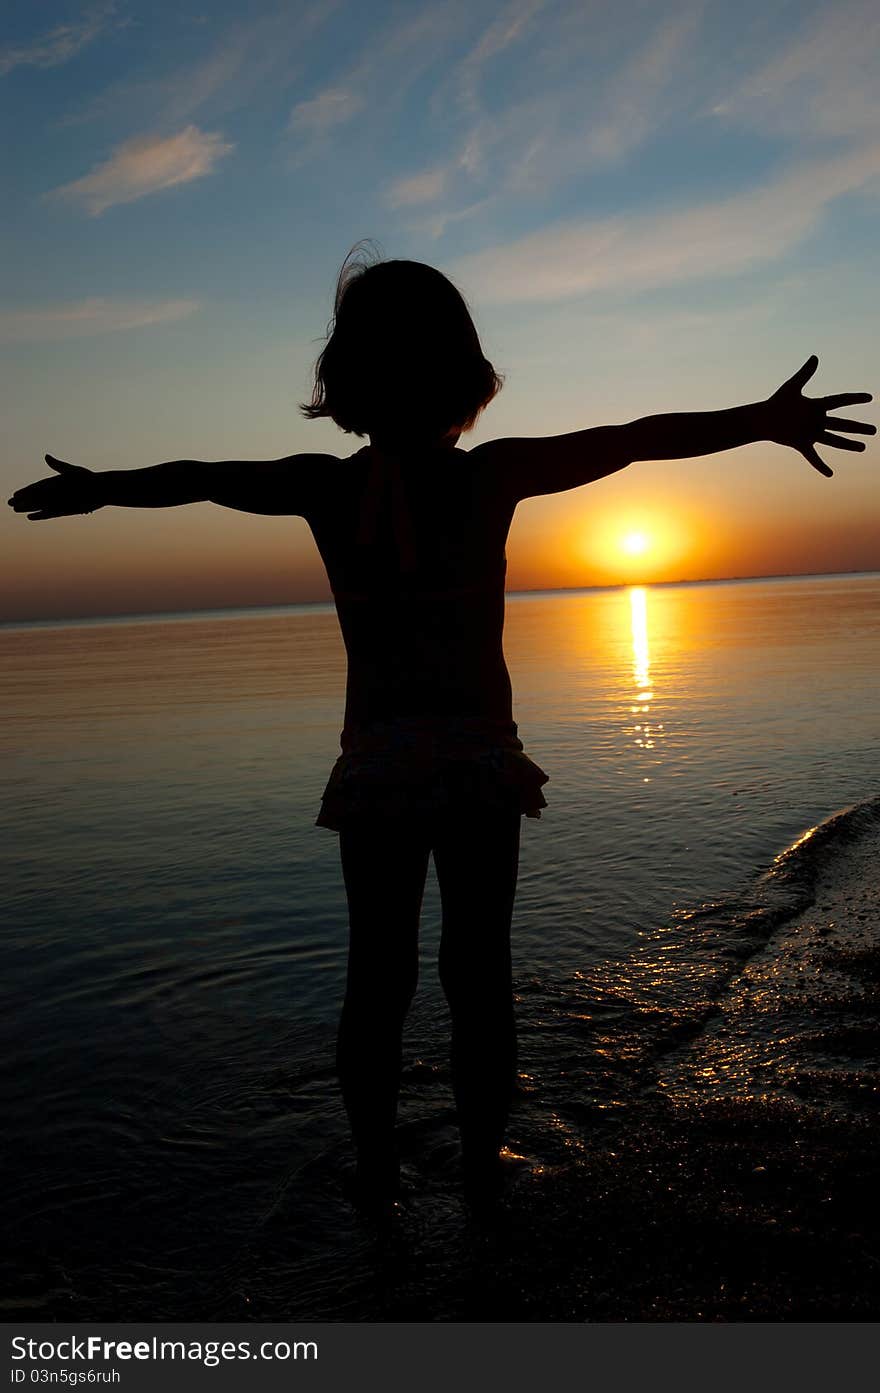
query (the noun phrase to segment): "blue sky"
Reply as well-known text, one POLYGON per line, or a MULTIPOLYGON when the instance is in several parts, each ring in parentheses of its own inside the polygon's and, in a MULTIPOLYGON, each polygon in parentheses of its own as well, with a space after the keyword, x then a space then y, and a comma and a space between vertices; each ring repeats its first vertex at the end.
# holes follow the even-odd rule
MULTIPOLYGON (((470 300, 487 349, 508 382, 472 439, 505 433, 546 434, 662 410, 701 409, 766 395, 813 350, 823 358, 816 391, 871 389, 876 381, 878 198, 880 191, 880 10, 871 3, 600 3, 547 0, 245 4, 37 3, 7 3, 0 39, 0 95, 6 122, 0 357, 9 398, 1 480, 8 490, 40 474, 44 450, 104 469, 182 456, 255 457, 319 448, 350 454, 359 442, 297 416, 341 261, 354 241, 371 236, 389 254, 432 262, 453 276, 470 300)), ((744 452, 730 500, 730 464, 653 466, 648 494, 712 516, 761 492, 761 535, 719 552, 720 573, 880 563, 864 524, 876 502, 874 445, 862 457, 842 457, 833 493, 773 447, 744 452), (804 527, 777 554, 801 564, 773 565, 773 518, 791 531, 792 508, 804 527), (840 544, 827 565, 829 526, 840 544)), ((231 517, 206 508, 158 523, 129 516, 57 523, 52 540, 12 517, 2 519, 20 612, 52 605, 45 560, 62 544, 69 566, 128 567, 129 587, 148 584, 156 546, 183 599, 233 596, 215 577, 206 591, 180 560, 181 548, 215 571, 233 536, 231 517)), ((292 559, 284 599, 321 591, 313 550, 299 524, 263 520, 260 547, 292 559)), ((558 499, 529 505, 512 569, 524 584, 540 581, 546 537, 572 503, 558 499)), ((602 506, 635 507, 645 487, 630 476, 600 485, 602 506)), ((247 591, 273 598, 273 579, 262 572, 247 591)), ((545 568, 547 583, 577 583, 578 577, 545 568)), ((610 578, 586 561, 583 584, 610 578)))

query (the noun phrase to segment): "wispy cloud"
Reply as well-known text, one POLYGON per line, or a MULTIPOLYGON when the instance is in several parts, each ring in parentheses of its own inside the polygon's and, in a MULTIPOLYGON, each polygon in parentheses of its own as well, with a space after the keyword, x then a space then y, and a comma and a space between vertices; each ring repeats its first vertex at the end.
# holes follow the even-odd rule
POLYGON ((453 208, 427 211, 424 215, 409 225, 408 230, 411 234, 430 238, 435 240, 442 236, 448 227, 467 220, 489 209, 493 201, 490 195, 473 203, 453 208))
POLYGON ((66 115, 64 125, 76 125, 95 120, 149 124, 152 129, 169 130, 194 119, 200 113, 208 111, 213 119, 252 103, 263 93, 285 91, 300 80, 309 63, 309 43, 340 7, 341 0, 314 0, 299 5, 294 16, 288 3, 273 3, 262 12, 253 12, 221 28, 216 37, 208 38, 201 54, 191 61, 176 63, 161 76, 128 72, 66 115))
POLYGON ((459 100, 466 110, 472 111, 478 107, 479 85, 485 68, 490 61, 522 38, 539 12, 546 7, 547 0, 513 0, 490 23, 479 39, 465 56, 457 70, 455 79, 459 88, 459 100))
POLYGON ((49 69, 63 65, 74 58, 108 28, 117 8, 113 2, 95 6, 84 12, 79 20, 57 26, 26 43, 0 46, 0 76, 4 76, 19 67, 34 67, 40 69, 49 69))
MULTIPOLYGON (((496 15, 456 66, 450 97, 449 84, 444 84, 435 96, 435 105, 442 106, 450 101, 470 118, 480 117, 479 89, 486 65, 525 36, 531 22, 546 5, 548 0, 510 0, 500 15, 496 15)), ((479 161, 474 133, 465 137, 458 151, 445 163, 393 180, 384 193, 390 207, 409 206, 434 202, 443 196, 462 172, 470 173, 479 161)), ((450 222, 459 221, 484 202, 480 200, 466 209, 457 208, 433 217, 424 229, 437 237, 450 222)))
POLYGON ((459 40, 462 28, 469 18, 468 0, 444 0, 443 4, 429 3, 410 13, 404 21, 397 18, 381 32, 371 36, 360 57, 311 96, 296 103, 290 115, 287 130, 298 139, 294 157, 296 164, 306 160, 318 149, 327 135, 348 125, 355 116, 367 113, 371 130, 382 124, 390 111, 398 107, 412 87, 431 67, 448 59, 449 48, 459 40))
POLYGON ((69 199, 82 205, 93 217, 117 204, 135 201, 150 194, 206 176, 213 172, 219 160, 235 148, 232 144, 225 143, 218 133, 204 132, 192 125, 169 137, 147 136, 137 137, 119 146, 109 158, 83 177, 52 191, 52 196, 69 199))
POLYGON ((393 207, 418 205, 435 201, 442 195, 447 182, 448 172, 442 167, 395 180, 387 191, 386 200, 393 207))
POLYGON ((755 65, 737 85, 727 87, 727 95, 712 107, 713 114, 746 125, 797 136, 863 137, 880 129, 880 12, 874 0, 841 0, 808 16, 800 32, 769 59, 755 65))
POLYGON ((664 18, 645 44, 635 49, 615 73, 613 85, 604 94, 601 111, 595 113, 588 130, 584 131, 590 158, 597 163, 617 160, 642 144, 656 129, 669 112, 680 108, 682 99, 678 84, 687 68, 686 58, 693 49, 702 24, 702 6, 689 4, 679 11, 664 18))
POLYGON ((734 275, 776 258, 797 244, 816 224, 828 204, 841 195, 870 187, 880 176, 880 143, 839 158, 806 163, 770 184, 730 198, 679 210, 639 216, 567 221, 515 241, 458 259, 448 270, 486 302, 556 301, 599 291, 635 291, 679 283, 703 277, 734 275))
POLYGON ((200 308, 198 302, 191 299, 174 299, 155 301, 121 300, 96 297, 64 304, 26 309, 0 309, 0 342, 40 342, 61 340, 74 337, 98 335, 184 319, 200 308))
POLYGON ((567 182, 623 161, 673 117, 699 104, 699 97, 690 76, 703 17, 703 4, 689 0, 647 30, 608 15, 600 6, 591 17, 591 5, 580 5, 562 15, 543 15, 544 2, 524 0, 488 27, 433 105, 456 105, 465 128, 448 160, 389 185, 386 197, 391 206, 401 206, 399 188, 424 191, 423 202, 445 198, 447 206, 417 229, 435 236, 485 203, 541 198, 567 182), (489 83, 491 58, 506 51, 509 65, 517 43, 519 67, 504 71, 509 81, 489 83), (592 50, 597 32, 603 34, 606 50, 598 67, 592 50))
MULTIPOLYGON (((700 7, 688 3, 678 12, 662 19, 645 37, 638 28, 634 39, 631 30, 619 39, 604 71, 592 73, 587 89, 570 79, 556 87, 551 83, 526 103, 514 104, 471 134, 473 165, 483 164, 483 173, 494 177, 498 164, 506 192, 538 196, 575 177, 600 170, 629 156, 674 115, 689 109, 695 97, 688 73, 700 22, 700 7)), ((547 62, 552 66, 561 57, 556 51, 565 33, 548 42, 547 62)))
POLYGON ((341 87, 332 87, 324 90, 314 97, 296 104, 291 113, 287 127, 291 132, 317 136, 325 135, 334 128, 348 122, 366 104, 363 95, 354 90, 341 87))

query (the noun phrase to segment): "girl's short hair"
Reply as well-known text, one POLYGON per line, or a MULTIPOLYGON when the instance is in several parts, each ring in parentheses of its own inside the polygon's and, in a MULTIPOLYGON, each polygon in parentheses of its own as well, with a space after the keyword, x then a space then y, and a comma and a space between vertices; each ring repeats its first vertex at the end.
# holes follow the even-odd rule
POLYGON ((469 430, 501 387, 501 379, 483 353, 474 323, 463 297, 447 277, 429 265, 407 260, 353 261, 350 254, 340 273, 327 341, 316 362, 312 400, 300 408, 308 419, 330 417, 343 431, 360 436, 381 431, 427 430, 433 435, 457 434, 469 430))

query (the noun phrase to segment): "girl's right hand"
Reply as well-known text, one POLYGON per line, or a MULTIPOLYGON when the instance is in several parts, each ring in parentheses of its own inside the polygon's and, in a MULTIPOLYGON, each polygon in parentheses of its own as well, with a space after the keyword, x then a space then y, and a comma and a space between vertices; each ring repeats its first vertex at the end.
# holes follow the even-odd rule
POLYGON ((44 459, 56 473, 16 491, 8 502, 15 512, 27 513, 29 520, 41 520, 90 513, 102 506, 98 481, 99 476, 89 469, 59 460, 47 454, 44 459))

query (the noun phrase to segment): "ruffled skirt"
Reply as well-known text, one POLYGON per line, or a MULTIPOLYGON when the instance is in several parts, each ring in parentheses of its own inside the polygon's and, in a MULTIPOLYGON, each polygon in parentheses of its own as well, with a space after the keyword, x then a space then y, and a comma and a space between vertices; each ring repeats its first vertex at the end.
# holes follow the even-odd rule
POLYGON ((536 819, 547 805, 541 789, 549 776, 525 754, 514 723, 488 721, 480 718, 404 718, 372 723, 342 732, 342 752, 331 771, 316 824, 338 832, 360 818, 434 820, 439 816, 488 809, 514 811, 536 819))

